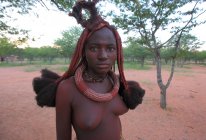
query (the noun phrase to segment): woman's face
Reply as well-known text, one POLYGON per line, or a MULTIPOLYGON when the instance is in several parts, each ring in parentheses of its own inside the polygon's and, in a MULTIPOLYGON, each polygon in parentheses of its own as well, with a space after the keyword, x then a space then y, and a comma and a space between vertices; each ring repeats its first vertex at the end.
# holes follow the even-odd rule
POLYGON ((107 28, 103 28, 93 33, 89 39, 88 38, 87 43, 85 47, 85 53, 88 69, 86 70, 92 74, 98 74, 96 75, 106 74, 111 68, 115 63, 117 56, 117 49, 116 40, 114 34, 107 28))

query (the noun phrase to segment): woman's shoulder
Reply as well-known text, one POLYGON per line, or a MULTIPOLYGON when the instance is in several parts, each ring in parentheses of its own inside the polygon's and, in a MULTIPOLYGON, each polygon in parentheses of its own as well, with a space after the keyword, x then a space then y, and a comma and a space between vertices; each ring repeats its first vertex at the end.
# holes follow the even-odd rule
POLYGON ((72 95, 73 97, 73 93, 76 87, 75 88, 75 84, 74 77, 70 77, 70 78, 64 80, 59 83, 57 90, 57 94, 61 95, 65 97, 68 96, 66 97, 70 97, 70 100, 72 95))
POLYGON ((60 82, 58 87, 63 89, 67 89, 74 88, 75 87, 75 83, 73 75, 72 77, 66 78, 68 79, 63 80, 60 82))

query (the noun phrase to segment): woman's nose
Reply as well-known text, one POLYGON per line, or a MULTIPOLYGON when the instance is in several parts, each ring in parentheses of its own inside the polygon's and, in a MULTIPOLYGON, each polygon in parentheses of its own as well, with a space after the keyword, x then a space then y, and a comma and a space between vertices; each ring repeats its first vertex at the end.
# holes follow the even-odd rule
POLYGON ((101 59, 107 59, 108 57, 108 55, 105 49, 100 49, 102 50, 99 50, 98 58, 101 59))

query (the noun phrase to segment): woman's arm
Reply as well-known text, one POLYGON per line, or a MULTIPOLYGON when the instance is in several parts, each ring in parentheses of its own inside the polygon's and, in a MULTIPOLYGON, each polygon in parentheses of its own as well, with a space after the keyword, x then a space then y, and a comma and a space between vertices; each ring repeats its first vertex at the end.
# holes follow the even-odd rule
POLYGON ((71 94, 69 94, 69 90, 70 92, 68 85, 69 85, 68 80, 61 82, 58 87, 56 95, 56 124, 57 140, 71 140, 71 121, 71 103, 72 97, 71 99, 71 94))

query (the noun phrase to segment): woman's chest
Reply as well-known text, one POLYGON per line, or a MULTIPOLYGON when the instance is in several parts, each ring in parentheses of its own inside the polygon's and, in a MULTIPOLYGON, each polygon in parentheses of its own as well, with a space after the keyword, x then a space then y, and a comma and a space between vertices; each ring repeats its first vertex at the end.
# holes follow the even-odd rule
POLYGON ((114 118, 127 112, 128 110, 118 95, 115 98, 108 102, 98 102, 92 101, 82 95, 80 95, 76 100, 73 106, 72 107, 73 112, 72 113, 73 123, 74 127, 77 127, 83 130, 91 130, 97 128, 100 124, 104 123, 110 119, 114 119, 114 118))

